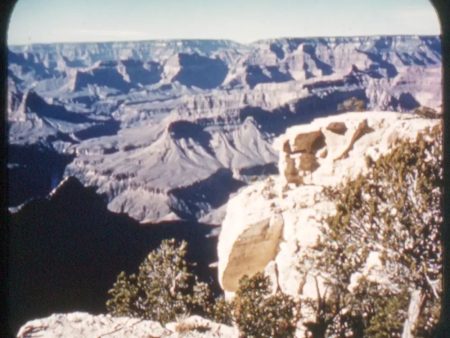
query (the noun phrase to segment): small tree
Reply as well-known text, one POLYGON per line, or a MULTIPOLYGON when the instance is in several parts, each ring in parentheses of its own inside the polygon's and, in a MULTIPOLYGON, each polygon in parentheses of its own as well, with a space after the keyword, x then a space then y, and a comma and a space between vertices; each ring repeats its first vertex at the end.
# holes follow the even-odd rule
POLYGON ((154 320, 164 323, 174 320, 178 316, 191 313, 204 314, 211 300, 211 294, 207 284, 198 281, 197 277, 190 272, 191 265, 186 262, 185 258, 187 251, 187 243, 183 240, 178 246, 173 238, 169 240, 163 240, 159 248, 151 252, 139 267, 139 273, 128 276, 123 272, 118 275, 117 279, 109 293, 111 297, 106 304, 108 312, 115 316, 128 316, 154 320))

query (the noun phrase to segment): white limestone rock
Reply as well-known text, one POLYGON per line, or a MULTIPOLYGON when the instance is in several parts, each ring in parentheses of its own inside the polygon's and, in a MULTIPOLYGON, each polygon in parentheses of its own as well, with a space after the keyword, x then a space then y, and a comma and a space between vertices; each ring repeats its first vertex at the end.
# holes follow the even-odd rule
POLYGON ((147 337, 151 335, 160 337, 164 334, 168 334, 169 331, 156 322, 124 317, 112 317, 108 315, 99 315, 95 316, 87 313, 79 312, 64 314, 54 314, 46 318, 33 320, 28 322, 20 328, 17 337, 22 338, 44 337, 46 338, 69 337, 75 338, 108 336, 112 338, 127 337, 147 337))
MULTIPOLYGON (((420 131, 438 124, 439 120, 424 119, 410 114, 368 112, 366 113, 349 113, 317 119, 311 123, 290 128, 274 142, 274 147, 279 151, 279 176, 269 178, 264 181, 255 183, 245 188, 229 201, 218 244, 219 270, 219 279, 225 291, 234 292, 241 276, 265 270, 278 289, 299 299, 316 298, 319 291, 323 296, 324 290, 320 278, 316 278, 313 270, 304 265, 299 270, 302 256, 311 249, 320 235, 320 227, 324 225, 324 219, 335 211, 335 204, 324 197, 323 191, 324 187, 337 185, 353 178, 367 170, 366 156, 370 156, 374 161, 391 150, 398 139, 414 139, 420 131), (298 135, 318 131, 323 132, 325 145, 321 145, 318 149, 306 147, 303 151, 295 153, 294 143, 298 135), (308 152, 314 156, 319 166, 311 172, 300 170, 300 156, 308 152), (287 162, 293 160, 300 183, 290 183, 286 172, 287 162), (267 231, 276 223, 275 231, 267 231), (336 133, 336 125, 339 121, 340 128, 336 133), (277 235, 281 227, 281 236, 277 235)), ((382 275, 378 274, 377 253, 370 253, 365 269, 361 273, 371 277, 381 279, 382 275)), ((361 275, 354 275, 351 280, 355 283, 361 275)))
POLYGON ((192 316, 174 323, 169 323, 164 327, 158 322, 125 317, 112 317, 109 315, 92 315, 88 313, 78 312, 64 314, 54 314, 46 318, 38 319, 30 321, 23 325, 19 330, 16 338, 60 338, 64 337, 79 338, 96 338, 100 337, 117 338, 127 337, 140 338, 156 337, 161 338, 200 337, 206 338, 219 337, 225 337, 229 338, 238 337, 238 332, 236 328, 213 322, 198 316, 192 316))

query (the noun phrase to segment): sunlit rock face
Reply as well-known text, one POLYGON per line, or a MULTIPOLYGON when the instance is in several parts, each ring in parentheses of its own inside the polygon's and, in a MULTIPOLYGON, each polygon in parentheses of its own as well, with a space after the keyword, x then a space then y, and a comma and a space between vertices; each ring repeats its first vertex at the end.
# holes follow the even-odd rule
MULTIPOLYGON (((279 155, 278 169, 280 174, 250 185, 242 190, 229 201, 219 238, 218 248, 219 266, 219 280, 224 290, 228 292, 236 291, 239 279, 246 275, 250 275, 260 271, 266 271, 277 288, 297 298, 316 298, 318 290, 324 295, 324 289, 319 278, 317 286, 313 270, 304 273, 300 272, 301 257, 315 244, 326 217, 333 214, 335 207, 333 201, 328 200, 322 192, 325 187, 336 186, 367 171, 367 156, 375 161, 382 155, 390 152, 396 142, 401 139, 415 139, 418 133, 438 124, 441 120, 421 118, 415 115, 390 112, 343 113, 342 114, 314 120, 310 123, 292 127, 274 141, 274 147, 279 155)), ((369 255, 366 271, 377 265, 376 253, 369 255)))
POLYGON ((236 224, 236 226, 226 226, 225 224, 218 247, 218 252, 226 253, 220 256, 219 272, 221 284, 224 290, 229 291, 236 291, 238 287, 238 283, 240 278, 245 275, 252 275, 259 271, 263 270, 269 262, 273 260, 276 256, 283 229, 283 219, 271 206, 270 198, 258 190, 248 195, 241 193, 230 201, 227 208, 227 213, 226 224, 236 224), (261 208, 245 208, 245 206, 250 200, 261 208), (228 210, 237 210, 236 214, 228 210))
MULTIPOLYGON (((109 210, 126 213, 141 222, 186 219, 220 224, 223 219, 226 202, 237 190, 251 181, 266 177, 276 169, 277 155, 270 144, 290 126, 306 123, 317 117, 355 110, 408 112, 422 105, 441 111, 441 54, 439 37, 430 36, 363 37, 280 39, 265 40, 246 45, 224 40, 187 40, 10 46, 8 72, 9 89, 8 122, 9 142, 16 146, 37 144, 53 152, 74 158, 65 170, 64 176, 76 176, 85 186, 93 186, 107 197, 109 210), (211 191, 217 191, 217 197, 212 196, 211 191)), ((322 170, 318 165, 326 157, 321 135, 310 129, 311 141, 293 141, 290 145, 293 155, 285 156, 287 179, 298 184, 305 180, 297 171, 305 171, 314 175, 322 170)), ((346 137, 354 132, 349 125, 332 127, 321 131, 325 137, 334 130, 333 138, 346 137)), ((23 201, 34 196, 31 190, 28 196, 10 199, 23 201)), ((9 163, 10 168, 16 167, 21 163, 9 163)))

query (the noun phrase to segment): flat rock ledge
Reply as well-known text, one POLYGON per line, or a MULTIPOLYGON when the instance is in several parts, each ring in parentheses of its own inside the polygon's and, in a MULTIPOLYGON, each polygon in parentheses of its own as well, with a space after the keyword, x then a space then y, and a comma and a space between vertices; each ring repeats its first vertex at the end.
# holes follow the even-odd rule
POLYGON ((140 338, 156 338, 197 337, 201 338, 218 337, 239 337, 237 328, 232 327, 216 323, 198 316, 193 316, 185 318, 173 323, 169 323, 164 326, 157 322, 153 321, 124 317, 113 317, 109 315, 92 315, 88 313, 79 312, 64 314, 54 314, 46 318, 33 320, 28 322, 20 328, 16 338, 61 338, 65 337, 76 338, 121 338, 125 337, 140 338))

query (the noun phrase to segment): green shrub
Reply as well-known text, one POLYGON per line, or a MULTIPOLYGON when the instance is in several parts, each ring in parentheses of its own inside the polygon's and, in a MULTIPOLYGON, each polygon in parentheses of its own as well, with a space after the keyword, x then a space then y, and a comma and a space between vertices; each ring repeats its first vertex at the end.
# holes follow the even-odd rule
POLYGON ((187 243, 184 241, 177 245, 174 239, 163 241, 158 249, 151 252, 139 267, 138 273, 127 276, 123 271, 119 274, 115 283, 108 293, 111 297, 106 304, 108 312, 115 316, 128 316, 154 320, 164 323, 175 320, 177 316, 188 314, 204 314, 211 301, 211 294, 207 284, 198 281, 197 277, 190 272, 191 265, 186 262, 185 257, 187 250, 187 243))
POLYGON ((233 325, 232 308, 232 302, 224 300, 224 297, 217 297, 212 305, 208 308, 208 317, 214 321, 220 323, 227 325, 233 325))
POLYGON ((308 259, 320 276, 324 278, 328 293, 327 304, 313 305, 311 301, 309 306, 317 311, 316 323, 324 323, 327 336, 401 337, 412 293, 416 291, 420 292, 419 317, 413 325, 415 335, 430 338, 438 320, 441 289, 442 259, 440 229, 442 222, 441 204, 442 192, 442 131, 440 126, 419 135, 415 141, 399 141, 391 152, 375 161, 368 161, 371 167, 367 175, 361 176, 335 189, 327 189, 328 198, 335 200, 337 212, 327 220, 320 239, 308 259), (388 284, 360 278, 353 291, 349 290, 352 275, 362 271, 370 252, 377 252, 381 260, 383 278, 389 280, 388 284))
POLYGON ((243 337, 274 337, 285 338, 294 336, 298 319, 299 311, 298 304, 291 297, 280 292, 271 295, 271 287, 269 278, 261 273, 258 273, 249 279, 246 275, 239 281, 239 288, 231 304, 232 310, 232 316, 238 327, 240 332, 243 337))

